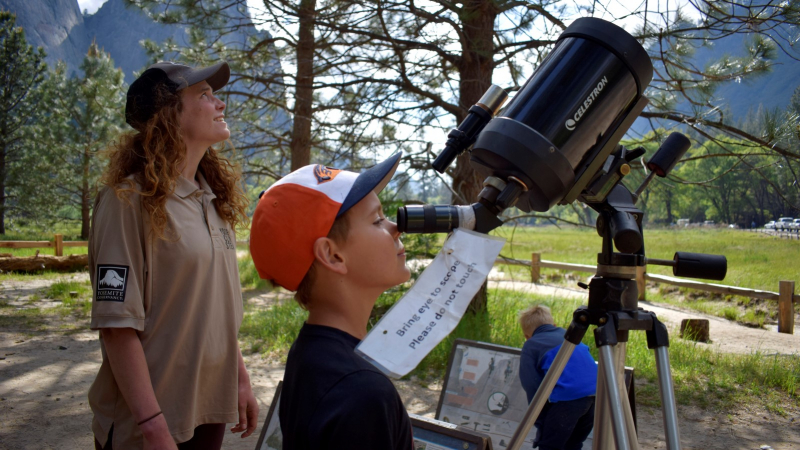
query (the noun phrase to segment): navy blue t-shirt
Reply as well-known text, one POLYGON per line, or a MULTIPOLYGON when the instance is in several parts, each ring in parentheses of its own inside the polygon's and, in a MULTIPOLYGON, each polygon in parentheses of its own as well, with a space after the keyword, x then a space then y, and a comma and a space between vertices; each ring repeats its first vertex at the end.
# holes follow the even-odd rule
POLYGON ((412 423, 392 382, 372 365, 353 352, 360 341, 346 332, 326 326, 304 324, 288 355, 280 401, 279 415, 284 450, 349 449, 413 450, 412 423))

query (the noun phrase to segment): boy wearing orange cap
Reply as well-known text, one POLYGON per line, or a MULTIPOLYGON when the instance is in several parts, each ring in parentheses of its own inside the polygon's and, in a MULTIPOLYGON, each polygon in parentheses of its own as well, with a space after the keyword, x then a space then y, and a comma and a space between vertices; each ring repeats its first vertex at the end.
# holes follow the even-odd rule
POLYGON ((399 165, 399 153, 359 174, 317 165, 307 166, 289 174, 263 193, 256 208, 251 229, 251 254, 260 276, 296 293, 295 298, 310 313, 289 353, 280 402, 279 416, 285 450, 306 449, 411 449, 413 443, 410 419, 392 382, 371 364, 354 353, 354 349, 367 333, 367 325, 373 305, 382 292, 408 280, 411 273, 405 265, 405 253, 396 224, 386 218, 377 195, 387 184, 399 165))

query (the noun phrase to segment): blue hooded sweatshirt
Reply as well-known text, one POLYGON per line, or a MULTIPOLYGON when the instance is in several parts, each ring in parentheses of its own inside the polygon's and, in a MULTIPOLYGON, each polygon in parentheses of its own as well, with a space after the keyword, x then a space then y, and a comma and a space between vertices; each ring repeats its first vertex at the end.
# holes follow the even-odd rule
MULTIPOLYGON (((553 325, 545 324, 536 329, 530 339, 525 342, 522 349, 520 365, 520 379, 529 403, 542 382, 556 355, 564 341, 565 329, 553 325)), ((597 366, 586 345, 581 343, 575 349, 566 365, 549 398, 550 402, 568 401, 595 395, 597 376, 597 366)))

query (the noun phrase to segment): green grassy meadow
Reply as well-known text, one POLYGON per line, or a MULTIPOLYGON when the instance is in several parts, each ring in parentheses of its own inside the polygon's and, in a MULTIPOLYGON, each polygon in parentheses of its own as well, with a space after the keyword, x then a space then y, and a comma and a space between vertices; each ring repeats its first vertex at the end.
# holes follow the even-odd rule
MULTIPOLYGON (((676 251, 725 255, 728 262, 727 277, 722 281, 708 281, 715 283, 777 292, 779 280, 789 280, 800 281, 800 241, 775 238, 742 230, 707 228, 691 228, 687 229, 645 229, 644 235, 646 256, 659 259, 671 259, 676 251)), ((529 260, 532 252, 541 253, 541 259, 563 262, 595 265, 602 241, 594 229, 570 227, 503 227, 491 233, 509 239, 500 254, 511 258, 529 260)), ((648 265, 647 272, 672 276, 671 267, 648 265)))
MULTIPOLYGON (((675 338, 670 341, 670 357, 676 397, 679 404, 692 404, 705 408, 726 409, 737 403, 756 402, 777 413, 783 413, 783 405, 787 401, 796 405, 800 404, 800 356, 781 356, 760 354, 740 355, 717 353, 686 340, 675 338)), ((455 338, 463 338, 521 348, 524 339, 516 317, 520 310, 534 303, 542 303, 550 306, 557 326, 568 327, 573 312, 582 302, 577 300, 545 298, 504 290, 490 290, 488 311, 476 315, 467 313, 454 331, 437 346, 410 375, 425 383, 441 379, 455 338)), ((240 332, 244 350, 263 353, 284 361, 287 352, 307 315, 293 300, 273 305, 269 310, 247 310, 240 332)), ((647 346, 645 333, 631 333, 626 364, 635 368, 635 378, 646 381, 637 386, 637 400, 639 404, 657 407, 660 405, 654 354, 647 346)), ((396 300, 399 293, 383 295, 379 300, 377 309, 396 300)), ((583 340, 590 348, 594 357, 598 357, 592 333, 587 333, 583 340)))
MULTIPOLYGON (((677 402, 708 408, 724 409, 734 404, 755 403, 781 414, 786 404, 800 407, 800 356, 781 356, 760 354, 742 355, 717 353, 683 339, 673 338, 669 347, 677 402)), ((800 242, 777 239, 739 230, 691 229, 687 230, 646 230, 647 256, 669 260, 676 250, 722 254, 728 258, 728 276, 722 284, 775 291, 779 280, 797 280, 800 242)), ((551 307, 557 325, 567 327, 575 308, 585 302, 578 300, 545 298, 504 290, 489 290, 488 311, 476 315, 468 313, 450 335, 432 351, 410 375, 424 384, 442 378, 454 339, 463 338, 517 347, 523 345, 523 336, 517 321, 517 312, 533 303, 544 303, 551 307)), ((57 279, 55 283, 29 301, 31 308, 15 310, 0 300, 0 325, 21 325, 35 332, 49 329, 48 315, 61 316, 63 324, 59 329, 63 332, 72 332, 87 328, 91 305, 91 290, 87 281, 77 282, 57 273, 35 274, 0 274, 0 280, 23 280, 29 277, 57 279), (34 307, 39 298, 58 299, 63 304, 55 308, 41 309, 34 307)), ((593 229, 542 227, 504 227, 492 233, 509 239, 502 252, 502 256, 528 260, 532 252, 541 253, 542 259, 594 265, 601 241, 593 229)), ((240 330, 240 341, 244 352, 261 353, 282 362, 307 315, 293 300, 276 301, 267 308, 246 304, 244 320, 240 330)), ((643 405, 659 406, 660 402, 656 380, 655 358, 646 345, 644 333, 631 333, 626 364, 636 368, 636 379, 645 381, 637 386, 637 401, 643 405)), ((741 302, 696 296, 688 306, 735 320, 763 324, 764 316, 744 318, 741 302)), ((266 293, 272 288, 258 277, 250 257, 242 245, 239 260, 240 278, 243 290, 249 293, 266 293)), ((378 300, 370 326, 377 322, 379 316, 403 295, 403 287, 386 292, 378 300)), ((519 279, 528 279, 529 273, 525 267, 503 266, 502 270, 519 279)), ((672 302, 674 296, 667 292, 652 296, 648 291, 648 300, 672 302)), ((552 279, 563 278, 563 272, 543 268, 543 275, 552 279)), ((32 255, 36 249, 4 249, 17 256, 32 255)), ((671 274, 671 268, 649 267, 650 272, 671 274)), ((583 340, 597 356, 591 333, 583 340)), ((68 253, 85 253, 86 248, 65 248, 68 253)), ((42 253, 52 254, 52 249, 41 249, 42 253)), ((579 279, 586 279, 588 274, 579 274, 579 279)))

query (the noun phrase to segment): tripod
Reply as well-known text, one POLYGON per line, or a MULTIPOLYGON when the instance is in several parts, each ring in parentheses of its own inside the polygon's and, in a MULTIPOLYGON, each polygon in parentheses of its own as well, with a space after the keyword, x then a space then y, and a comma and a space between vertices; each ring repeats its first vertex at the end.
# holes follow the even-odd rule
POLYGON ((565 335, 565 340, 530 404, 522 422, 510 441, 509 450, 519 449, 545 404, 576 346, 580 343, 590 325, 597 325, 594 334, 599 356, 594 429, 594 449, 639 449, 629 402, 622 400, 624 389, 624 364, 629 330, 644 330, 647 334, 648 347, 655 350, 664 424, 668 449, 680 449, 680 443, 676 409, 668 356, 668 334, 666 328, 652 312, 644 311, 636 308, 638 293, 635 279, 635 266, 598 266, 598 275, 594 277, 589 286, 589 307, 580 307, 574 312, 572 321, 565 335))
POLYGON ((638 290, 635 278, 637 267, 644 267, 647 263, 672 266, 674 275, 720 280, 725 277, 727 262, 724 256, 676 252, 673 260, 661 260, 645 258, 642 234, 642 212, 634 205, 637 197, 621 184, 616 184, 601 202, 585 202, 598 213, 596 229, 603 238, 602 252, 598 254, 597 272, 588 286, 579 282, 581 287, 589 290, 588 306, 579 307, 573 314, 573 319, 565 334, 565 340, 532 400, 521 423, 509 443, 508 450, 518 450, 539 415, 576 346, 581 342, 590 325, 595 325, 594 335, 599 354, 593 445, 594 450, 615 448, 627 450, 639 448, 632 414, 629 403, 623 400, 626 348, 630 331, 645 331, 649 348, 655 350, 656 363, 667 448, 673 450, 681 449, 675 400, 668 353, 669 339, 665 325, 659 321, 655 314, 638 307, 638 290))

